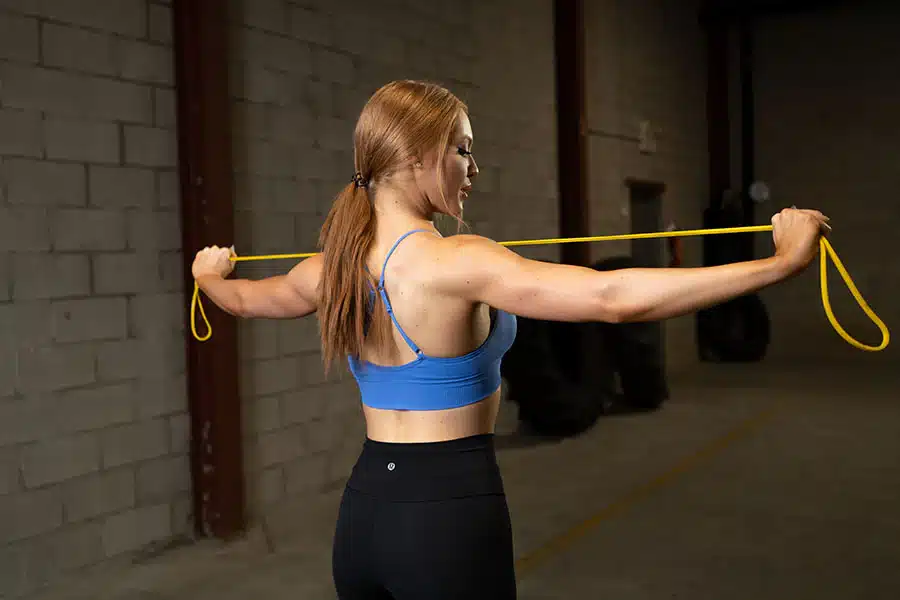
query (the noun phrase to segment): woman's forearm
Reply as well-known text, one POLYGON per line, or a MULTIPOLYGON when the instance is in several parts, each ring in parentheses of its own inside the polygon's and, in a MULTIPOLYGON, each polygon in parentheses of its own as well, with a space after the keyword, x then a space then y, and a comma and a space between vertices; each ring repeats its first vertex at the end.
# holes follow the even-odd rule
POLYGON ((277 275, 258 280, 240 279, 225 279, 216 274, 204 275, 197 280, 200 287, 212 301, 229 314, 243 318, 295 318, 305 316, 317 310, 314 292, 307 283, 302 271, 296 267, 289 275, 277 275))
POLYGON ((227 313, 233 316, 243 316, 245 312, 242 292, 241 288, 242 284, 242 280, 229 279, 225 279, 218 275, 211 274, 202 276, 196 280, 200 288, 210 299, 214 303, 227 313))
POLYGON ((793 269, 780 256, 763 259, 701 268, 631 268, 606 273, 613 279, 606 289, 609 301, 617 307, 616 314, 620 315, 622 322, 662 320, 694 312, 758 290, 782 280, 792 273, 793 269))

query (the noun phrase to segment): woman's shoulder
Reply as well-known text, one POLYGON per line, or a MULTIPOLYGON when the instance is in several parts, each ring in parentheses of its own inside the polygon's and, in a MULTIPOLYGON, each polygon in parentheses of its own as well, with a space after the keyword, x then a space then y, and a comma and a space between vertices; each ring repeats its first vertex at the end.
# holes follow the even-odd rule
POLYGON ((419 262, 432 264, 436 267, 456 265, 461 266, 468 262, 488 260, 499 251, 503 256, 511 253, 496 242, 486 237, 474 234, 456 234, 448 236, 428 235, 414 236, 405 253, 407 257, 419 262))
POLYGON ((370 267, 384 267, 386 279, 413 281, 439 287, 447 279, 451 280, 464 274, 467 269, 466 264, 482 251, 478 250, 496 243, 481 236, 466 234, 443 236, 435 232, 423 231, 408 236, 389 253, 386 251, 376 252, 377 258, 373 257, 370 267))
POLYGON ((404 266, 426 278, 429 287, 447 294, 468 296, 466 290, 478 285, 487 278, 494 279, 523 258, 487 237, 473 234, 458 234, 444 237, 424 236, 408 249, 404 266))

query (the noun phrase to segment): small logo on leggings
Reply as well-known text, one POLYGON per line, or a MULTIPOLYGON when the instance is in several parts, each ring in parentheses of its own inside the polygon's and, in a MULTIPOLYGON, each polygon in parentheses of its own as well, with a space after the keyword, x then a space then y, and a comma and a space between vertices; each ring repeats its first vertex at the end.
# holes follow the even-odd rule
POLYGON ((389 471, 393 471, 394 470, 396 465, 395 464, 394 462, 389 462, 391 463, 388 463, 387 467, 389 471))

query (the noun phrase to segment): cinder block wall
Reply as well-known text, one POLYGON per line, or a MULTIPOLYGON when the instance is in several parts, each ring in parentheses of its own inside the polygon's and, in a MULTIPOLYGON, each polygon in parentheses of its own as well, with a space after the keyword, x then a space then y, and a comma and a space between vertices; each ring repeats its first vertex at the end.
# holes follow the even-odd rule
MULTIPOLYGON (((896 75, 900 68, 900 38, 895 34, 900 8, 885 2, 868 2, 801 16, 761 19, 757 30, 755 55, 757 118, 757 177, 771 185, 772 200, 757 207, 760 223, 767 223, 771 214, 790 204, 816 207, 832 217, 834 230, 830 240, 868 302, 896 333, 900 318, 900 307, 895 296, 900 270, 895 242, 900 221, 900 203, 895 199, 900 181, 894 135, 900 128, 900 84, 896 75)), ((885 351, 875 355, 852 348, 835 333, 823 312, 819 286, 818 261, 801 276, 763 294, 772 318, 771 360, 816 361, 824 359, 890 361, 896 365, 900 353, 896 341, 885 351)), ((829 266, 830 296, 836 316, 848 332, 867 344, 879 343, 881 336, 856 304, 835 268, 829 266)), ((771 237, 759 237, 758 255, 772 253, 771 237)))
POLYGON ((3 0, 0 9, 0 405, 0 596, 14 595, 57 578, 61 573, 163 542, 188 530, 189 491, 179 228, 177 202, 170 8, 167 3, 142 0, 95 0, 91 2, 3 0))
MULTIPOLYGON (((586 47, 586 87, 589 136, 589 180, 591 231, 598 235, 631 233, 629 191, 624 180, 629 177, 666 184, 662 204, 663 227, 672 220, 682 229, 702 227, 702 211, 708 204, 708 159, 707 152, 705 39, 697 18, 699 2, 678 0, 585 1, 586 47), (642 152, 639 147, 640 122, 648 121, 656 142, 655 152, 642 152)), ((668 369, 677 370, 697 362, 693 315, 664 322, 668 369)), ((595 243, 592 247, 593 260, 631 253, 631 241, 595 243)), ((685 266, 698 266, 703 262, 700 238, 686 238, 683 242, 685 266)))

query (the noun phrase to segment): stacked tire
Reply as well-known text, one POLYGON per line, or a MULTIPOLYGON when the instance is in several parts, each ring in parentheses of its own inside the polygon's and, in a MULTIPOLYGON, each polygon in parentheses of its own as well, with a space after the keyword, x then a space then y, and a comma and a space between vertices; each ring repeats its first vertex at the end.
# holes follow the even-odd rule
MULTIPOLYGON (((507 398, 518 405, 520 421, 532 432, 541 435, 564 437, 577 435, 591 428, 601 416, 622 408, 629 410, 657 409, 669 396, 663 353, 660 346, 659 323, 571 323, 539 320, 519 317, 516 342, 504 358, 500 371, 507 383, 507 398)), ((592 268, 599 270, 626 268, 632 264, 627 256, 597 262, 592 268)))

